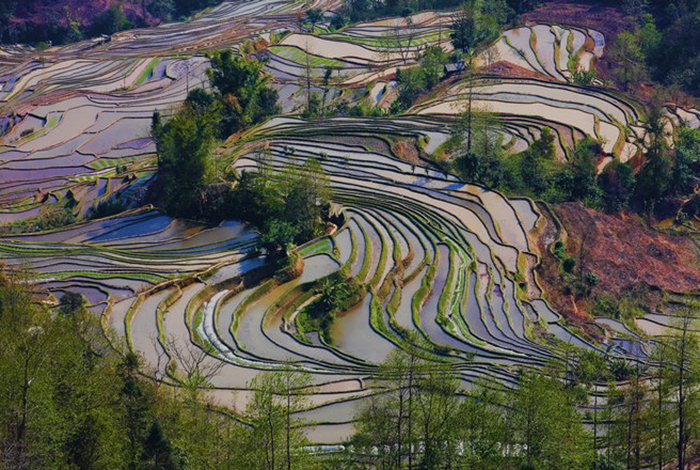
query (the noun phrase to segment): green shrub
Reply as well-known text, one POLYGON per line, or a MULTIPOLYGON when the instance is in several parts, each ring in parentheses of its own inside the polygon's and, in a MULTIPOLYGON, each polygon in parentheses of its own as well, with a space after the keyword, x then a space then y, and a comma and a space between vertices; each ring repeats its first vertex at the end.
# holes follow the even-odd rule
POLYGON ((88 219, 98 219, 118 214, 126 210, 128 206, 121 200, 117 198, 113 198, 101 201, 96 204, 88 211, 88 219))
POLYGON ((56 229, 75 223, 77 220, 74 214, 67 207, 52 207, 45 211, 34 217, 14 222, 0 228, 0 233, 28 233, 39 232, 56 229))
POLYGON ((347 310, 359 302, 366 294, 366 287, 358 282, 355 278, 349 277, 337 272, 318 282, 316 289, 320 296, 304 308, 297 318, 301 324, 304 332, 317 331, 328 344, 332 342, 331 329, 337 314, 347 310))
POLYGON ((568 257, 567 257, 562 260, 562 268, 565 272, 570 273, 572 273, 576 263, 575 259, 568 257))

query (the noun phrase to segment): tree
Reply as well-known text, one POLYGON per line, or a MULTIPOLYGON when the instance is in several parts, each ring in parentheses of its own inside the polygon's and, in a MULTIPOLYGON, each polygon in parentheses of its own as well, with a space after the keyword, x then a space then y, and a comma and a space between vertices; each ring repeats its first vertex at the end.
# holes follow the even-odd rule
POLYGON ((202 110, 199 103, 185 102, 177 113, 169 119, 157 136, 157 149, 160 157, 159 172, 162 188, 162 205, 169 214, 182 217, 194 216, 202 211, 202 191, 212 178, 212 168, 210 156, 215 142, 215 125, 216 112, 210 108, 202 110))
POLYGON ((418 380, 418 392, 416 396, 416 412, 418 424, 418 442, 422 443, 423 450, 419 465, 426 470, 450 468, 455 464, 458 459, 460 444, 458 432, 461 423, 460 408, 460 400, 458 395, 459 383, 447 367, 432 367, 418 380))
POLYGON ((620 64, 620 68, 617 73, 618 78, 625 89, 629 89, 631 85, 635 84, 643 78, 644 74, 644 64, 645 58, 634 34, 626 30, 619 34, 617 39, 610 48, 610 55, 620 64))
POLYGON ((672 162, 670 158, 665 127, 668 122, 659 103, 651 106, 644 126, 645 132, 645 141, 647 145, 646 162, 637 175, 637 182, 636 186, 637 196, 647 210, 652 210, 657 202, 664 196, 669 187, 672 174, 672 162))
POLYGON ((425 76, 426 84, 427 88, 430 89, 436 85, 442 77, 444 72, 444 66, 447 62, 448 57, 444 50, 439 46, 428 46, 423 52, 419 58, 419 63, 425 76))
POLYGON ((330 200, 330 186, 329 179, 323 170, 318 160, 312 158, 306 160, 302 167, 287 167, 283 172, 280 183, 280 190, 285 206, 285 211, 281 218, 298 228, 298 238, 305 240, 309 240, 321 234, 323 225, 319 223, 327 210, 330 200))
POLYGON ((397 80, 399 89, 398 97, 392 106, 396 108, 392 111, 399 112, 409 108, 422 92, 427 90, 426 77, 423 71, 419 67, 412 68, 400 69, 397 72, 397 80))
POLYGON ((510 438, 509 415, 505 407, 506 399, 503 393, 493 390, 484 381, 475 385, 462 402, 460 411, 462 426, 461 440, 465 445, 462 458, 467 468, 499 469, 504 468, 511 442, 510 438))
POLYGON ((310 392, 310 377, 287 364, 282 371, 263 372, 254 378, 250 385, 254 395, 246 410, 246 417, 252 421, 253 429, 250 435, 252 446, 251 470, 258 469, 278 470, 280 468, 293 469, 306 457, 298 449, 306 443, 306 439, 297 426, 297 420, 291 416, 306 406, 306 394, 310 392))
POLYGON ((150 426, 153 418, 152 413, 153 398, 149 391, 139 379, 140 358, 132 352, 128 352, 119 365, 117 370, 120 377, 121 386, 118 397, 119 403, 123 410, 122 420, 124 424, 127 441, 126 458, 127 469, 134 470, 139 468, 150 426))
MULTIPOLYGON (((302 243, 322 234, 325 230, 325 221, 330 202, 330 185, 328 177, 317 159, 310 158, 301 166, 291 164, 282 168, 278 173, 274 173, 271 167, 266 161, 266 153, 262 151, 259 172, 243 172, 231 197, 232 216, 253 223, 261 232, 260 246, 275 258, 288 252, 294 243, 302 243)), ((290 153, 295 150, 289 148, 290 153)))
POLYGON ((413 42, 417 33, 417 30, 409 11, 406 11, 402 14, 405 24, 404 26, 395 26, 393 34, 395 47, 398 48, 400 56, 405 65, 408 61, 410 52, 413 45, 413 42))
POLYGON ((32 433, 45 408, 41 405, 50 397, 50 389, 47 378, 51 364, 50 360, 57 347, 53 333, 53 323, 47 314, 33 308, 31 295, 21 287, 30 277, 25 273, 4 278, 0 296, 0 375, 3 379, 0 383, 0 412, 4 426, 2 434, 2 454, 8 468, 27 469, 38 464, 40 451, 32 448, 32 433))
POLYGON ((550 178, 551 168, 551 164, 556 158, 555 135, 548 127, 542 129, 540 138, 531 143, 528 149, 523 152, 520 162, 520 180, 517 184, 524 184, 535 194, 542 194, 550 189, 552 182, 550 178))
POLYGON ((85 308, 87 301, 83 295, 75 292, 67 291, 60 299, 58 308, 60 313, 64 315, 70 315, 76 313, 81 310, 85 308))
POLYGON ((153 15, 158 18, 162 19, 162 21, 166 23, 171 21, 176 13, 176 9, 173 0, 153 0, 147 5, 147 10, 153 15))
POLYGON ((173 365, 174 369, 172 373, 188 395, 191 401, 194 402, 200 390, 210 388, 214 378, 219 375, 225 364, 224 362, 220 361, 213 362, 209 360, 211 351, 199 347, 191 343, 182 344, 174 338, 170 337, 166 339, 166 350, 171 352, 174 363, 173 365))
POLYGON ((649 435, 649 428, 645 418, 647 414, 647 406, 648 387, 643 378, 643 372, 638 366, 632 373, 628 386, 623 389, 620 397, 621 401, 619 405, 617 421, 618 422, 617 439, 622 451, 621 460, 625 461, 627 468, 637 470, 642 468, 646 452, 645 446, 649 435))
POLYGON ((162 427, 158 421, 154 421, 144 444, 144 459, 148 464, 150 469, 157 470, 176 470, 182 467, 176 463, 174 458, 171 444, 164 434, 162 427))
POLYGON ((606 212, 611 213, 617 213, 627 208, 631 197, 634 194, 636 182, 633 169, 626 163, 615 161, 607 166, 599 177, 599 184, 603 192, 603 201, 606 212))
POLYGON ((598 389, 599 385, 608 377, 608 367, 604 356, 596 351, 586 350, 581 353, 576 368, 576 374, 578 379, 586 388, 589 395, 593 394, 593 450, 597 455, 598 449, 599 426, 598 411, 598 401, 600 393, 598 389))
POLYGON ((306 11, 307 20, 311 23, 311 30, 312 34, 315 33, 315 28, 316 24, 320 22, 323 18, 323 11, 319 8, 312 8, 306 11))
POLYGON ((463 178, 498 189, 502 181, 504 174, 504 167, 503 163, 504 153, 502 144, 501 123, 495 114, 468 106, 462 115, 456 130, 461 141, 461 145, 457 155, 457 166, 463 178))
POLYGON ((698 167, 698 158, 700 155, 700 129, 693 129, 686 126, 681 126, 678 131, 678 135, 674 142, 675 150, 675 157, 673 161, 673 168, 669 186, 669 190, 674 194, 685 194, 692 190, 697 183, 698 167))
POLYGON ((625 12, 626 13, 634 18, 639 22, 649 10, 649 0, 624 0, 622 7, 625 12))
POLYGON ((673 411, 671 406, 672 398, 670 394, 669 374, 670 370, 668 360, 669 352, 667 343, 662 340, 655 347, 651 354, 652 364, 651 372, 653 403, 648 408, 648 415, 647 419, 652 425, 654 429, 650 437, 650 458, 655 454, 655 464, 659 470, 663 470, 664 466, 673 458, 673 434, 674 430, 673 411))
POLYGON ((287 256, 289 252, 294 246, 294 242, 299 233, 299 229, 294 225, 288 222, 282 221, 278 219, 272 219, 265 224, 260 237, 259 244, 266 252, 274 257, 277 255, 287 256))
POLYGON ((560 381, 535 374, 523 374, 517 391, 513 394, 511 404, 514 414, 513 425, 515 433, 515 440, 522 445, 523 450, 520 460, 530 468, 555 469, 585 469, 592 458, 590 443, 581 419, 576 410, 571 404, 568 396, 560 381))
POLYGON ((268 86, 269 76, 263 72, 263 67, 260 62, 242 57, 234 56, 231 50, 215 51, 209 55, 211 67, 207 72, 213 89, 223 109, 218 130, 218 137, 225 138, 241 129, 260 122, 272 115, 278 113, 280 109, 277 103, 278 95, 277 91, 268 86))
POLYGON ((600 190, 596 180, 597 174, 597 169, 596 165, 600 156, 603 154, 603 150, 599 142, 597 142, 590 138, 586 138, 577 144, 573 159, 572 170, 572 186, 569 192, 569 199, 583 201, 590 206, 595 205, 598 201, 600 197, 600 190))
POLYGON ((460 10, 453 20, 451 37, 454 48, 465 52, 474 47, 483 39, 482 34, 481 23, 482 9, 481 0, 466 0, 463 4, 460 10))
POLYGON ((379 469, 400 468, 406 463, 410 469, 416 458, 414 453, 418 443, 417 435, 419 431, 417 403, 418 384, 425 369, 425 364, 412 350, 406 351, 396 348, 379 368, 378 379, 387 387, 387 392, 371 399, 367 405, 360 410, 356 427, 357 432, 353 440, 359 447, 370 447, 377 446, 379 451, 378 459, 379 469))
POLYGON ((131 22, 127 19, 122 9, 117 6, 112 6, 94 18, 91 30, 91 34, 95 36, 102 34, 111 35, 119 31, 132 28, 131 22))
POLYGON ((700 387, 700 338, 697 333, 698 315, 695 306, 691 306, 682 310, 671 324, 671 330, 669 336, 664 341, 664 350, 667 354, 667 368, 668 374, 664 385, 670 390, 675 399, 672 405, 675 415, 677 430, 675 441, 677 463, 680 470, 685 470, 690 464, 688 452, 690 445, 700 437, 700 387))

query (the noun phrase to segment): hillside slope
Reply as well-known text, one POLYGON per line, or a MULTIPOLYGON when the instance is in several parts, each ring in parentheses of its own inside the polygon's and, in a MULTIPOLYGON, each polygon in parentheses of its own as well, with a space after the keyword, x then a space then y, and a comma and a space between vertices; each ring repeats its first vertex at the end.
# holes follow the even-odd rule
POLYGON ((57 0, 6 0, 0 7, 0 44, 25 43, 36 44, 42 41, 57 43, 70 42, 101 34, 111 34, 117 31, 136 27, 153 26, 187 15, 196 10, 219 3, 217 0, 57 0))

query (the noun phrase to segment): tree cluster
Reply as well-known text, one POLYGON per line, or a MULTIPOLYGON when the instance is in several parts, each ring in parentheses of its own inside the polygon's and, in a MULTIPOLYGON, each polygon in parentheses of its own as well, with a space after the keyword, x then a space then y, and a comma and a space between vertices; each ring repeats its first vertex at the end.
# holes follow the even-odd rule
POLYGON ((293 246, 323 235, 325 231, 330 202, 330 187, 329 180, 317 159, 307 159, 302 166, 288 165, 276 174, 263 158, 259 171, 243 172, 230 197, 231 216, 251 223, 260 229, 261 233, 260 243, 265 252, 272 255, 287 255, 293 246))
POLYGON ((227 209, 223 204, 228 194, 228 187, 217 184, 217 163, 212 154, 216 143, 232 134, 257 123, 278 112, 277 92, 267 85, 268 77, 263 73, 261 64, 254 60, 233 56, 232 50, 213 52, 210 57, 212 67, 208 70, 212 91, 197 88, 191 91, 182 106, 163 124, 158 113, 154 114, 151 133, 156 141, 159 160, 158 182, 152 191, 156 193, 161 207, 174 216, 203 219, 223 217, 227 209))
POLYGON ((539 2, 531 1, 497 0, 465 0, 453 20, 451 38, 455 49, 465 53, 476 48, 481 44, 493 41, 498 37, 503 26, 514 24, 520 14, 535 8, 539 2))
POLYGON ((597 165, 604 154, 601 143, 590 138, 583 139, 568 151, 568 160, 557 161, 555 144, 556 136, 548 127, 543 129, 540 136, 524 151, 514 155, 507 154, 502 141, 501 126, 496 116, 488 112, 467 107, 457 125, 451 143, 455 151, 454 168, 464 179, 498 189, 510 194, 526 195, 552 202, 580 201, 589 206, 612 213, 628 210, 653 214, 659 217, 677 216, 684 217, 697 215, 700 201, 693 193, 700 180, 700 131, 682 126, 673 141, 673 148, 669 145, 671 138, 666 131, 667 121, 660 106, 651 106, 646 117, 644 143, 646 147, 643 164, 636 170, 626 163, 616 161, 606 166, 602 173, 598 174, 597 165))
POLYGON ((320 282, 315 289, 319 296, 303 309, 296 318, 297 328, 303 331, 303 335, 312 331, 318 331, 321 339, 328 343, 332 343, 332 334, 331 329, 337 316, 360 302, 367 293, 367 287, 363 285, 355 278, 348 275, 345 269, 341 269, 320 282))
POLYGON ((432 469, 469 468, 492 469, 612 469, 671 468, 688 469, 700 443, 700 404, 695 396, 700 390, 700 344, 692 326, 697 320, 697 314, 688 310, 678 315, 670 335, 660 340, 648 365, 640 366, 617 359, 610 360, 599 352, 579 350, 570 346, 561 346, 560 361, 551 363, 541 372, 523 371, 516 389, 507 389, 488 382, 477 382, 467 391, 461 388, 457 375, 447 367, 427 363, 413 353, 396 351, 381 367, 377 378, 388 391, 373 397, 361 412, 348 458, 355 463, 345 468, 380 469, 423 468, 432 469))
POLYGON ((7 276, 0 270, 0 451, 0 469, 22 470, 26 469, 183 470, 187 469, 276 470, 283 468, 311 468, 302 464, 311 458, 301 449, 307 442, 292 414, 305 406, 307 394, 311 391, 308 376, 290 367, 281 372, 261 374, 251 382, 252 399, 236 420, 229 412, 212 406, 203 394, 219 370, 208 370, 203 361, 207 353, 193 345, 184 346, 173 341, 166 341, 174 360, 170 367, 171 380, 165 380, 133 353, 121 348, 116 337, 108 341, 97 317, 86 309, 84 296, 67 291, 53 310, 35 302, 28 277, 14 273, 7 276))
POLYGON ((646 78, 652 78, 669 87, 682 89, 697 96, 700 87, 700 52, 697 47, 700 37, 700 2, 696 0, 627 0, 622 4, 625 11, 632 16, 635 21, 634 29, 620 34, 617 41, 612 45, 611 54, 619 62, 618 79, 624 87, 629 88, 646 78))
POLYGON ((448 61, 448 54, 439 46, 429 46, 418 56, 418 65, 414 67, 399 69, 397 71, 396 79, 398 83, 398 95, 391 108, 391 113, 399 113, 409 108, 420 95, 430 90, 439 83, 444 74, 444 66, 448 61))

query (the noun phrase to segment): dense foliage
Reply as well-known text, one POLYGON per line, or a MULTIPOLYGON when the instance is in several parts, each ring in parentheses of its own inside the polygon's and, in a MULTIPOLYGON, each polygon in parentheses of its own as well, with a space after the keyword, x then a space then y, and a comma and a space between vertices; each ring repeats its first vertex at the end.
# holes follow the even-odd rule
POLYGON ((454 169, 465 179, 512 194, 525 195, 553 202, 580 201, 591 207, 611 213, 629 210, 652 214, 662 217, 679 214, 696 215, 699 203, 693 192, 700 181, 700 130, 681 126, 674 140, 673 149, 669 145, 669 136, 666 131, 667 120, 663 115, 661 106, 650 106, 645 123, 645 140, 648 144, 644 165, 635 170, 629 164, 616 161, 606 166, 602 173, 598 175, 597 164, 603 156, 601 143, 589 138, 578 141, 573 149, 569 149, 567 161, 559 161, 556 156, 555 135, 550 129, 544 128, 539 137, 523 152, 511 156, 504 150, 500 132, 501 125, 494 114, 474 109, 467 109, 456 127, 449 145, 455 149, 454 169))
POLYGON ((404 111, 410 107, 421 94, 432 89, 444 75, 444 66, 448 61, 448 56, 440 46, 429 46, 423 51, 418 59, 418 65, 414 67, 399 69, 397 71, 396 79, 398 83, 398 95, 396 99, 392 104, 391 111, 397 113, 404 111))
POLYGON ((8 224, 0 226, 0 233, 30 233, 57 229, 75 223, 77 219, 72 210, 72 207, 58 206, 53 206, 44 210, 37 216, 8 223, 8 224))
POLYGON ((279 111, 276 91, 267 85, 268 78, 262 73, 262 65, 256 61, 235 56, 229 51, 212 53, 209 75, 213 92, 200 89, 192 90, 183 104, 174 115, 163 124, 158 113, 153 116, 152 132, 157 144, 159 159, 159 181, 153 192, 158 192, 159 203, 168 213, 177 216, 204 219, 226 216, 227 207, 223 207, 229 192, 226 186, 216 185, 216 164, 212 152, 217 140, 226 138, 231 134, 244 128, 258 123, 279 111))
POLYGON ((215 52, 209 55, 211 65, 208 74, 213 91, 213 96, 206 96, 204 91, 199 91, 204 97, 202 104, 210 107, 212 102, 221 107, 217 116, 219 122, 217 130, 219 138, 223 139, 240 130, 261 122, 270 116, 278 113, 281 109, 277 103, 278 93, 268 85, 269 76, 263 71, 263 64, 257 61, 236 56, 231 49, 215 52))
POLYGON ((329 344, 333 342, 331 329, 338 314, 343 313, 353 306, 358 304, 367 293, 367 286, 362 285, 356 278, 349 276, 346 269, 342 269, 326 278, 315 287, 318 297, 302 310, 296 320, 297 327, 305 333, 313 331, 318 331, 321 339, 329 344))
POLYGON ((611 53, 620 64, 618 78, 622 85, 628 88, 647 78, 652 78, 668 86, 677 87, 696 95, 700 92, 700 52, 696 46, 700 41, 700 0, 626 0, 623 4, 626 11, 637 21, 633 30, 621 33, 611 49, 611 53))
POLYGON ((254 391, 251 402, 241 414, 241 418, 252 426, 241 425, 225 412, 217 410, 204 401, 203 393, 213 372, 199 363, 199 348, 184 354, 171 369, 177 387, 170 386, 157 373, 154 380, 141 374, 149 369, 135 354, 114 348, 104 336, 99 320, 85 308, 85 300, 80 294, 66 293, 53 313, 33 300, 24 277, 0 276, 0 448, 0 469, 97 469, 112 470, 247 469, 278 468, 289 459, 295 467, 309 457, 286 450, 306 444, 303 435, 294 427, 298 421, 290 415, 305 403, 305 395, 291 392, 309 384, 307 376, 293 371, 259 375, 251 385, 254 391), (266 466, 270 459, 278 464, 266 466))
POLYGON ((318 161, 310 158, 300 167, 292 166, 281 170, 278 174, 272 174, 272 170, 263 162, 258 172, 243 172, 230 197, 230 214, 236 218, 250 222, 261 230, 261 246, 269 254, 285 254, 296 244, 304 242, 324 234, 330 201, 329 181, 318 161))

